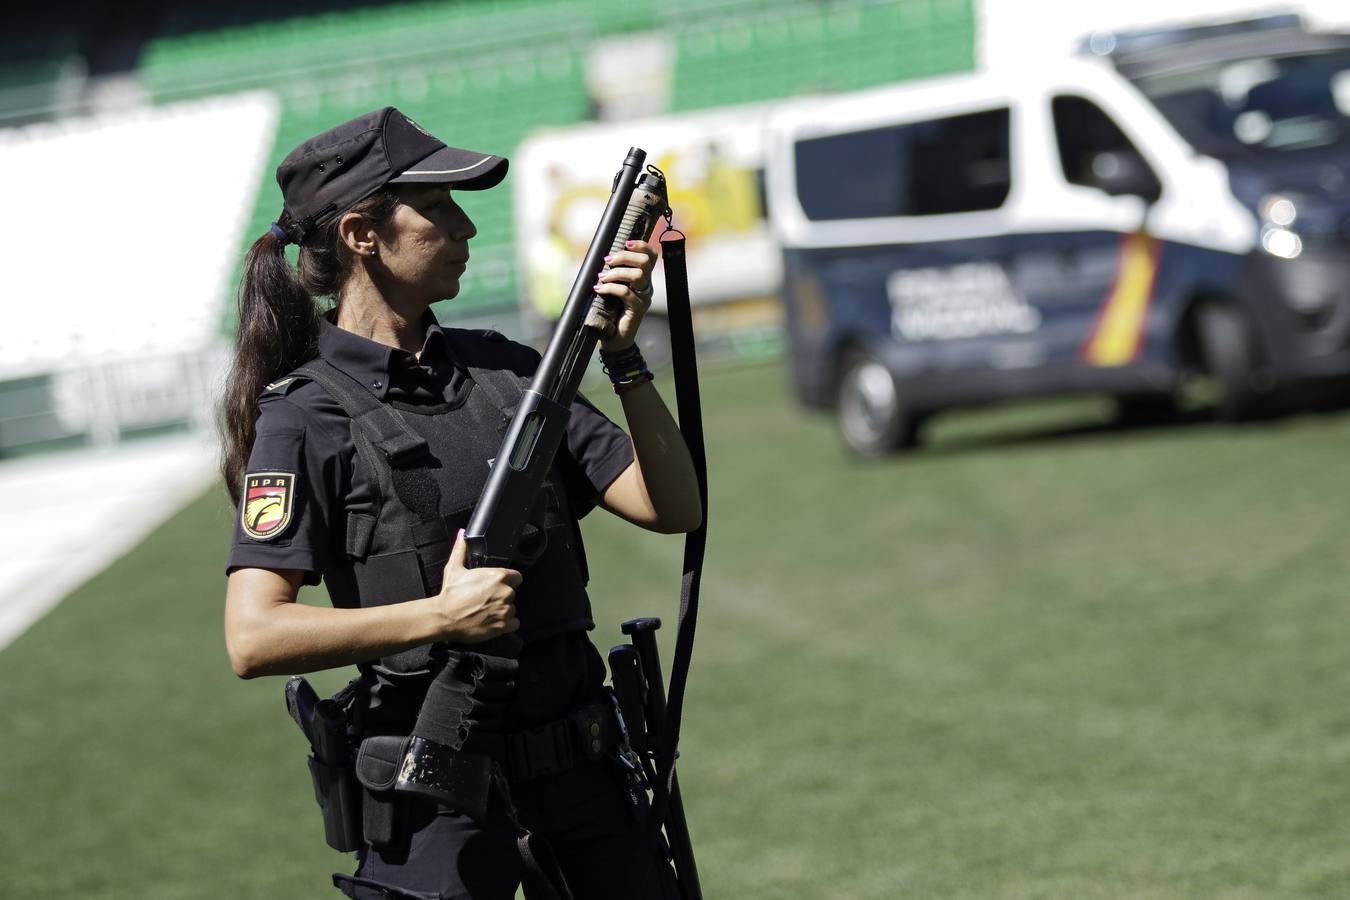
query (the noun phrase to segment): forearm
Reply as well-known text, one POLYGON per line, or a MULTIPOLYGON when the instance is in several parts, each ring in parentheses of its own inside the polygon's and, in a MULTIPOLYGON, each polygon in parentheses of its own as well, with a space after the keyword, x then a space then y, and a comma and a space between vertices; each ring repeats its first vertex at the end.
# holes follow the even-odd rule
POLYGON ((645 503, 650 520, 641 522, 646 527, 665 532, 689 532, 701 525, 703 513, 694 466, 683 437, 657 389, 649 381, 622 394, 622 403, 635 457, 632 475, 640 503, 645 503))
POLYGON ((245 678, 274 674, 293 674, 354 664, 375 659, 435 641, 442 635, 433 598, 355 609, 309 606, 237 585, 233 574, 226 604, 225 629, 227 649, 235 673, 245 678))
MULTIPOLYGON (((655 387, 649 383, 623 386, 622 403, 634 452, 634 463, 606 489, 600 501, 605 508, 647 529, 670 533, 692 531, 702 523, 703 513, 694 466, 683 437, 655 387)), ((601 345, 601 361, 623 383, 641 378, 646 364, 634 347, 637 330, 651 303, 650 278, 657 254, 647 242, 635 240, 605 259, 609 264, 595 288, 597 294, 623 303, 623 312, 610 339, 601 345)))

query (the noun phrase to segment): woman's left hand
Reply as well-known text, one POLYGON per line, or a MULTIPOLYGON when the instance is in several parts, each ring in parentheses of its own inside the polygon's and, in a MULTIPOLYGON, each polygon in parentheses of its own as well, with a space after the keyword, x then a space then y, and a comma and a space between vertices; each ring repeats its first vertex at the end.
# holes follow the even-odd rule
POLYGON ((626 349, 635 342, 637 330, 651 303, 651 278, 657 255, 651 245, 644 241, 628 241, 625 249, 616 252, 606 259, 608 267, 602 273, 594 291, 599 295, 619 301, 622 305, 622 312, 618 319, 615 334, 602 343, 602 349, 610 353, 626 349))

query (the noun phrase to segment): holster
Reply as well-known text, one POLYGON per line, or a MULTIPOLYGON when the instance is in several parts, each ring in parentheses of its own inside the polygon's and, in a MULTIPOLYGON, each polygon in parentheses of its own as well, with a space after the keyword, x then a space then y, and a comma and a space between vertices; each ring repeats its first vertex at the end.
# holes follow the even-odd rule
POLYGON ((362 840, 360 815, 361 799, 351 766, 330 766, 310 755, 308 763, 324 826, 326 842, 334 849, 345 853, 359 849, 362 840))
POLYGON ((362 845, 360 802, 360 791, 353 772, 349 727, 353 704, 359 692, 359 682, 352 682, 332 699, 320 700, 306 681, 298 676, 289 680, 285 691, 288 709, 310 743, 311 754, 308 761, 316 801, 320 807, 327 844, 342 852, 354 851, 362 845))

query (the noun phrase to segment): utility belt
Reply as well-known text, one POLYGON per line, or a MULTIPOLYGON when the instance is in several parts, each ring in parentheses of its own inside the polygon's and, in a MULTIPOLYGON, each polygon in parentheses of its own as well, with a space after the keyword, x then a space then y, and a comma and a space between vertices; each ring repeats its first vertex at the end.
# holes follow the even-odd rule
MULTIPOLYGON (((410 735, 360 736, 359 700, 364 684, 359 678, 332 699, 319 701, 304 678, 296 676, 286 684, 288 707, 312 744, 309 766, 329 845, 343 853, 359 849, 365 841, 378 847, 394 842, 412 804, 425 805, 430 801, 393 790, 415 738, 410 735)), ((617 754, 624 743, 624 733, 608 688, 601 698, 572 710, 561 718, 527 729, 499 734, 474 733, 462 749, 445 758, 437 776, 447 783, 480 779, 486 771, 515 784, 567 771, 617 754)))
POLYGON ((456 749, 420 736, 426 733, 419 724, 416 735, 365 735, 362 727, 370 697, 370 681, 362 677, 329 700, 319 700, 303 677, 292 677, 286 687, 288 709, 311 742, 310 767, 329 845, 343 852, 393 843, 414 825, 408 814, 425 816, 437 797, 471 798, 453 805, 457 811, 481 820, 486 814, 488 788, 497 792, 505 814, 515 827, 517 847, 526 871, 526 897, 563 898, 571 896, 551 848, 521 824, 511 797, 512 786, 608 758, 625 771, 627 801, 634 818, 652 828, 677 875, 682 900, 702 900, 675 771, 658 767, 663 752, 674 756, 656 639, 660 619, 642 618, 623 622, 622 631, 631 641, 612 647, 608 657, 611 683, 594 702, 579 706, 560 718, 529 729, 510 732, 470 731, 456 749))

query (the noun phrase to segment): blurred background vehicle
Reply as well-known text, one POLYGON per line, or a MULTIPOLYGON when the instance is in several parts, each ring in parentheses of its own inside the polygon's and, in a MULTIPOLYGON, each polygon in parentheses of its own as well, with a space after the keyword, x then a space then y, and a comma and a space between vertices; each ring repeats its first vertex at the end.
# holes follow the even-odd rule
POLYGON ((778 113, 769 161, 769 207, 785 256, 784 295, 797 391, 807 404, 834 407, 845 442, 866 456, 916 444, 924 417, 960 405, 1076 391, 1109 392, 1129 418, 1170 411, 1188 378, 1205 375, 1217 383, 1216 412, 1229 420, 1254 416, 1278 389, 1350 372, 1350 35, 1309 33, 1298 16, 1284 15, 1222 24, 1093 34, 1078 55, 1022 67, 798 101, 778 113))

